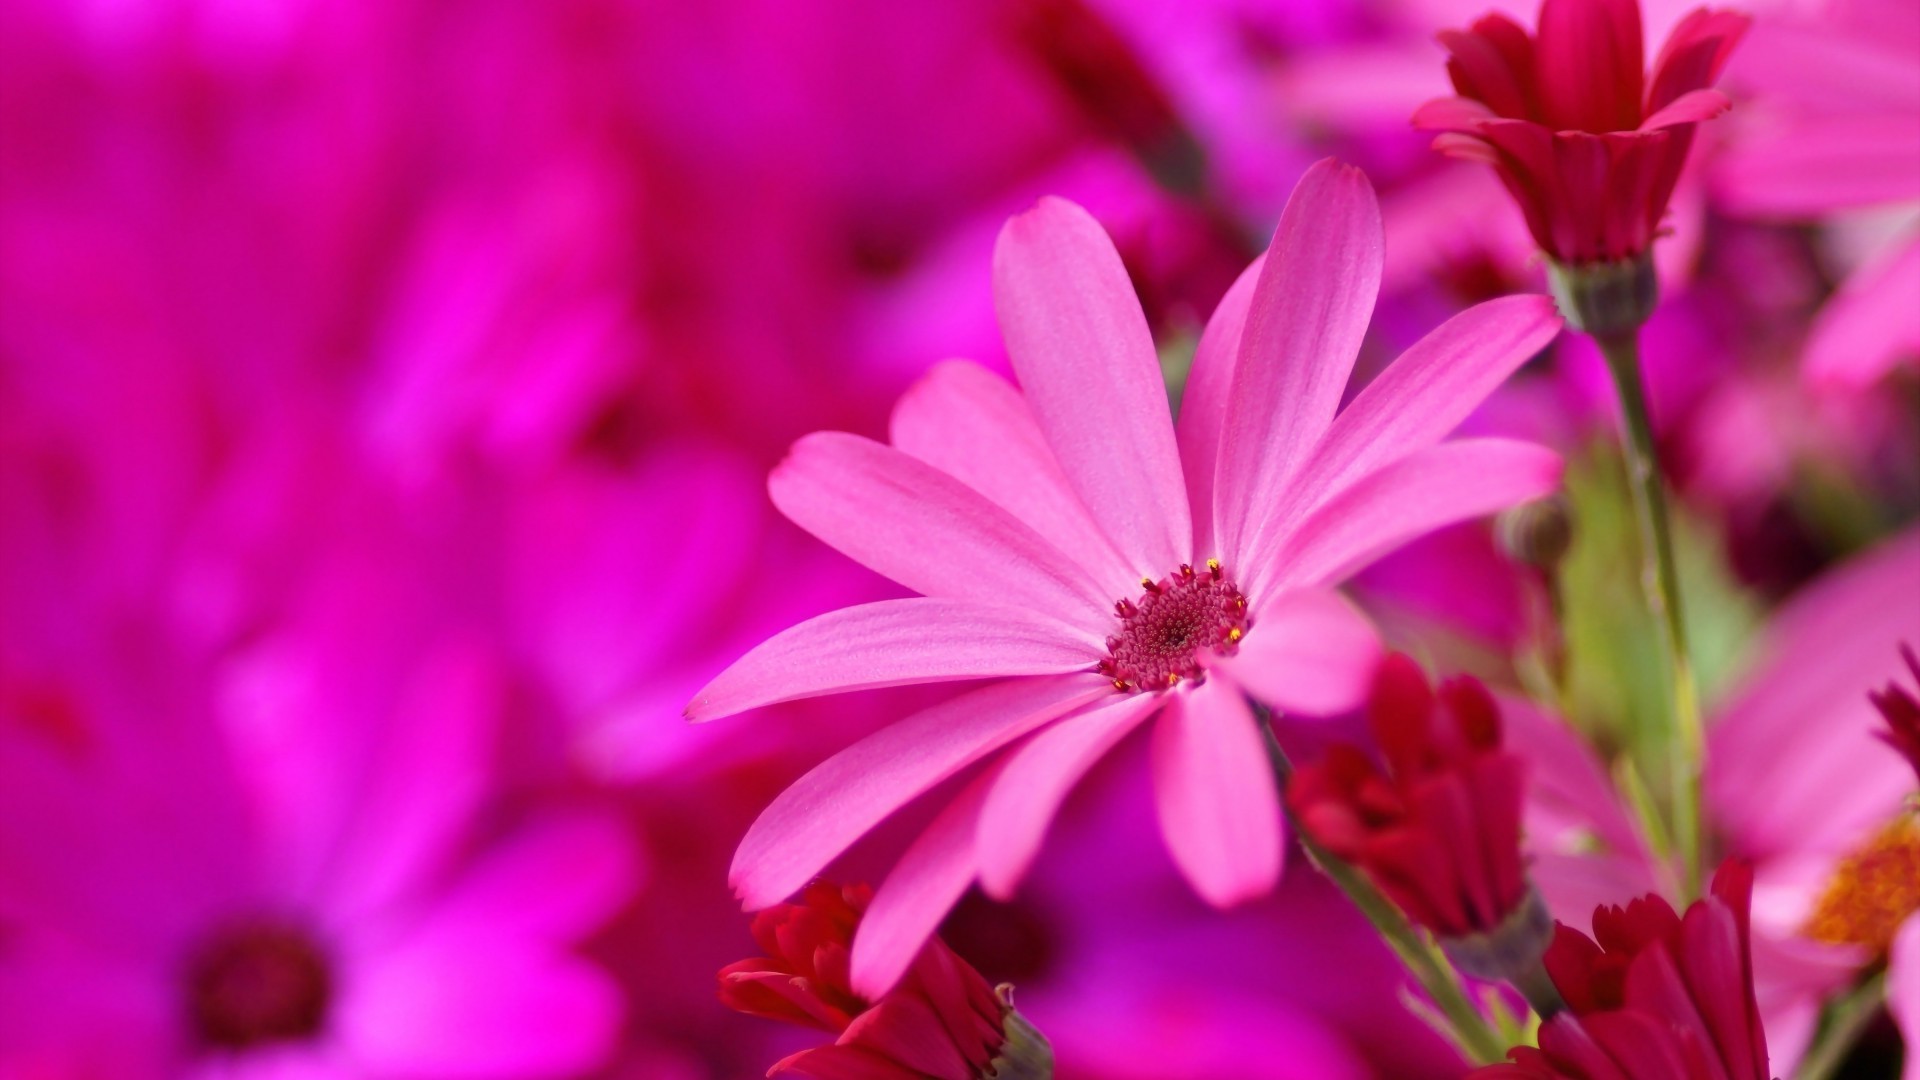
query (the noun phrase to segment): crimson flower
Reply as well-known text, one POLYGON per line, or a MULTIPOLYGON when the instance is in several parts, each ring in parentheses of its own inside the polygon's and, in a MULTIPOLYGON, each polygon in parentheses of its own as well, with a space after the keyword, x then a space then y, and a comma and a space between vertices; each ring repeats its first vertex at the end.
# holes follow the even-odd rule
POLYGON ((1547 971, 1568 1007, 1540 1027, 1538 1046, 1511 1049, 1508 1062, 1475 1070, 1472 1080, 1768 1080, 1767 1048, 1754 990, 1749 931, 1753 869, 1744 863, 1728 862, 1715 875, 1710 896, 1691 905, 1682 917, 1661 897, 1649 895, 1621 907, 1605 905, 1594 912, 1592 939, 1560 923, 1545 959, 1547 971))
MULTIPOLYGON (((1887 727, 1876 732, 1877 736, 1893 747, 1908 761, 1920 779, 1920 699, 1896 682, 1890 681, 1884 690, 1869 692, 1869 698, 1887 722, 1887 727)), ((1901 653, 1916 682, 1920 686, 1920 659, 1910 645, 1902 644, 1901 653)))
POLYGON ((1052 1054, 1046 1040, 1012 1008, 1009 987, 991 988, 982 976, 936 937, 927 942, 897 986, 877 1001, 869 1002, 852 989, 850 943, 872 897, 871 888, 816 882, 805 888, 798 902, 771 907, 755 915, 751 933, 766 955, 730 964, 718 973, 721 1002, 742 1013, 828 1030, 839 1035, 836 1043, 799 1052, 775 1064, 768 1074, 832 1080, 1044 1080, 1052 1076, 1052 1054))
POLYGON ((1465 676, 1447 680, 1435 692, 1416 662, 1396 653, 1378 668, 1368 707, 1369 721, 1387 764, 1384 772, 1356 746, 1335 744, 1321 761, 1299 768, 1288 787, 1288 802, 1303 830, 1334 854, 1362 869, 1410 918, 1446 942, 1492 934, 1532 915, 1539 941, 1525 962, 1536 962, 1548 928, 1542 908, 1532 902, 1520 847, 1526 766, 1521 758, 1503 748, 1498 706, 1478 680, 1465 676))
POLYGON ((1434 146, 1446 155, 1492 164, 1522 209, 1535 242, 1557 263, 1571 265, 1632 260, 1647 252, 1684 164, 1696 123, 1717 116, 1731 104, 1724 94, 1711 88, 1750 20, 1740 13, 1699 9, 1680 20, 1647 74, 1644 70, 1642 32, 1638 0, 1544 0, 1536 36, 1503 14, 1488 14, 1463 31, 1444 31, 1439 40, 1451 53, 1447 69, 1458 96, 1431 101, 1414 113, 1416 127, 1441 132, 1434 146))

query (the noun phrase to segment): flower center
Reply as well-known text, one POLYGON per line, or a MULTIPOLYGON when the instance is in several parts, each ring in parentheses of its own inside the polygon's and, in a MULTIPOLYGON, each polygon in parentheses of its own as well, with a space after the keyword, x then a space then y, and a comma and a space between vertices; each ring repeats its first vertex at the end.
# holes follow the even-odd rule
POLYGON ((1843 859, 1807 926, 1806 935, 1826 943, 1864 945, 1884 955, 1902 922, 1920 910, 1920 826, 1913 817, 1903 817, 1882 830, 1868 845, 1843 859))
POLYGON ((188 992, 192 1023, 198 1035, 207 1046, 232 1050, 248 1049, 278 1042, 295 1041, 318 1035, 324 1024, 333 990, 332 975, 319 948, 304 931, 278 923, 255 923, 228 929, 207 942, 188 968, 188 992))
POLYGON ((1171 688, 1184 679, 1200 679, 1205 674, 1197 658, 1202 649, 1227 656, 1235 652, 1248 627, 1246 597, 1225 577, 1219 561, 1209 559, 1203 572, 1186 565, 1160 581, 1142 580, 1143 593, 1137 601, 1120 600, 1114 607, 1121 624, 1117 633, 1107 639, 1109 656, 1096 667, 1123 693, 1171 688))

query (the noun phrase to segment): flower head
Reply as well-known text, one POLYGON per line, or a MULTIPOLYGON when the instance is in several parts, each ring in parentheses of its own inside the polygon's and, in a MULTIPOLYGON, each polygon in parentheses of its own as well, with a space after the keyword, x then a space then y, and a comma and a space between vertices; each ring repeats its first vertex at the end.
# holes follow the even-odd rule
POLYGON ((1423 672, 1411 659, 1396 653, 1380 666, 1369 705, 1369 721, 1387 763, 1384 771, 1356 746, 1335 745, 1323 760, 1299 768, 1289 786, 1288 801, 1302 827, 1332 853, 1359 866, 1414 921, 1448 942, 1514 933, 1527 938, 1529 915, 1538 920, 1538 942, 1524 962, 1536 961, 1547 929, 1543 907, 1531 900, 1520 849, 1526 763, 1503 747, 1498 705, 1477 680, 1462 675, 1431 689, 1423 672))
MULTIPOLYGON (((1916 777, 1920 779, 1920 699, 1896 681, 1890 680, 1883 690, 1870 692, 1868 696, 1888 725, 1874 734, 1898 751, 1915 770, 1916 777)), ((1916 684, 1920 687, 1920 661, 1911 645, 1902 644, 1901 653, 1916 684)))
POLYGON ((1694 125, 1726 110, 1729 100, 1711 87, 1748 24, 1746 15, 1698 9, 1679 23, 1646 73, 1638 0, 1544 0, 1535 36, 1503 14, 1488 14, 1466 30, 1444 31, 1439 38, 1449 52, 1448 72, 1458 96, 1432 101, 1415 112, 1415 126, 1441 132, 1434 145, 1445 154, 1492 164, 1522 210, 1536 243, 1559 264, 1629 261, 1647 253, 1687 157, 1694 125))
POLYGON ((752 934, 767 955, 731 964, 718 973, 721 1001, 740 1012, 825 1029, 840 1036, 834 1044, 800 1052, 776 1064, 768 1073, 841 1080, 1051 1080, 1053 1057, 1046 1041, 1012 1006, 1009 987, 995 988, 936 937, 926 943, 897 987, 871 1004, 852 989, 849 964, 853 935, 873 896, 870 888, 817 882, 804 890, 798 903, 778 905, 761 912, 753 919, 752 934))
POLYGON ((1162 833, 1184 874, 1208 900, 1223 906, 1266 892, 1281 872, 1278 795, 1248 698, 1308 714, 1342 711, 1363 699, 1379 652, 1371 626, 1330 587, 1408 538, 1544 494, 1558 485, 1558 458, 1538 446, 1499 440, 1438 441, 1560 327, 1548 299, 1509 297, 1470 309, 1425 338, 1340 411, 1339 404, 1370 315, 1383 259, 1378 203, 1359 171, 1328 161, 1309 169, 1283 215, 1270 252, 1230 289, 1200 342, 1176 429, 1147 325, 1111 241, 1082 209, 1048 198, 1004 227, 993 260, 998 313, 1021 389, 970 363, 940 365, 895 407, 891 447, 841 432, 804 437, 769 479, 773 501, 789 517, 853 558, 924 595, 836 611, 786 631, 748 653, 697 695, 687 711, 697 721, 794 698, 900 684, 985 678, 988 684, 873 735, 806 775, 762 814, 736 854, 732 883, 751 909, 782 901, 899 805, 1004 748, 921 837, 879 891, 853 951, 854 986, 872 998, 888 989, 945 912, 974 880, 1004 898, 1024 875, 1058 806, 1081 775, 1131 731, 1153 718, 1153 769, 1162 833))
POLYGON ((1560 923, 1545 962, 1549 974, 1569 1008, 1541 1025, 1538 1049, 1523 1047, 1510 1051, 1510 1062, 1483 1068, 1470 1075, 1481 1080, 1707 1080, 1768 1080, 1768 1054, 1755 995, 1748 922, 1753 876, 1748 866, 1730 861, 1715 876, 1711 895, 1689 906, 1683 917, 1656 895, 1594 911, 1592 938, 1560 923))

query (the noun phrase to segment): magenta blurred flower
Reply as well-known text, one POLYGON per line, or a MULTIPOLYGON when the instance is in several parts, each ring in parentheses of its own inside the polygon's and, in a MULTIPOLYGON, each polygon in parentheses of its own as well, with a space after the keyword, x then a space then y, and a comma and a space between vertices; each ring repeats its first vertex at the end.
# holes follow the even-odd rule
MULTIPOLYGON (((1915 693, 1891 679, 1883 689, 1869 692, 1870 699, 1886 722, 1886 727, 1874 733, 1902 755, 1920 779, 1920 703, 1915 693)), ((1900 652, 1916 685, 1920 687, 1920 657, 1916 655, 1911 645, 1903 644, 1900 652)))
POLYGON ((1657 894, 1593 912, 1593 938, 1561 924, 1546 957, 1547 971, 1569 1008, 1540 1026, 1538 1048, 1520 1047, 1510 1051, 1511 1062, 1481 1068, 1470 1075, 1486 1080, 1769 1080, 1768 1055, 1755 995, 1748 917, 1753 879, 1750 867, 1730 861, 1715 874, 1711 895, 1690 905, 1682 917, 1657 894))
POLYGON ((851 985, 851 948, 854 934, 873 897, 870 888, 817 882, 805 889, 798 903, 777 905, 759 913, 751 924, 754 938, 767 955, 728 965, 718 973, 720 1000, 740 1012, 826 1030, 840 1036, 834 1044, 797 1053, 777 1063, 767 1075, 793 1074, 823 1080, 1052 1080, 1052 1055, 1045 1039, 1012 1007, 1009 987, 996 988, 936 937, 922 948, 899 985, 870 1004, 851 985))
POLYGON ((1084 771, 1133 728, 1157 714, 1153 765, 1164 834, 1176 860, 1202 895, 1222 906, 1265 892, 1280 873, 1279 802, 1245 693, 1280 709, 1327 713, 1362 698, 1378 652, 1370 625, 1327 587, 1412 536, 1552 490, 1559 459, 1534 445, 1486 439, 1434 445, 1513 369, 1552 339, 1560 323, 1544 297, 1503 298, 1460 315, 1412 349, 1335 419, 1381 272, 1380 222, 1371 188, 1359 171, 1327 161, 1309 171, 1288 206, 1265 264, 1242 275, 1203 336, 1175 431, 1148 331, 1116 254, 1098 224, 1072 204, 1048 199, 1004 228, 993 267, 1001 321, 1024 394, 970 364, 939 367, 895 408, 892 448, 839 432, 803 438, 769 481, 774 500, 788 516, 854 558, 925 595, 837 611, 789 630, 749 653, 696 697, 687 712, 698 721, 792 698, 907 683, 990 678, 998 681, 881 732, 819 767, 775 801, 741 844, 733 884, 752 909, 782 900, 896 807, 992 752, 1032 733, 951 805, 883 886, 855 953, 855 986, 883 992, 969 881, 1005 897, 1023 876, 1061 799, 1084 771))
POLYGON ((37 1064, 62 1074, 112 1077, 451 1075, 510 1078, 570 1075, 601 1063, 614 1048, 624 1007, 614 982, 572 949, 606 920, 635 888, 638 868, 618 823, 591 811, 546 809, 502 817, 489 773, 505 703, 504 673, 481 648, 451 639, 408 661, 380 655, 388 631, 352 578, 327 578, 318 590, 341 599, 313 633, 273 638, 226 662, 209 686, 145 641, 100 644, 91 666, 0 672, 0 908, 8 945, 0 973, 0 1071, 37 1064))
POLYGON ((1685 162, 1695 123, 1717 116, 1730 105, 1726 96, 1711 88, 1748 23, 1746 15, 1701 9, 1680 21, 1647 73, 1638 0, 1543 0, 1537 37, 1503 14, 1486 15, 1467 30, 1440 34, 1451 55, 1447 68, 1458 96, 1432 101, 1415 112, 1416 127, 1440 131, 1434 146, 1451 156, 1492 164, 1521 208, 1537 244, 1558 263, 1572 265, 1633 259, 1649 251, 1685 162))
MULTIPOLYGON (((1531 896, 1520 848, 1526 767, 1521 756, 1504 748, 1500 710, 1483 685, 1469 676, 1454 677, 1433 690, 1416 662, 1395 653, 1379 667, 1368 708, 1369 723, 1387 763, 1384 772, 1356 746, 1336 743, 1321 760, 1299 768, 1289 786, 1288 801, 1303 829, 1336 855, 1360 867, 1414 921, 1446 942, 1503 931, 1531 896)), ((1546 911, 1535 901, 1542 938, 1532 953, 1545 946, 1546 911)))

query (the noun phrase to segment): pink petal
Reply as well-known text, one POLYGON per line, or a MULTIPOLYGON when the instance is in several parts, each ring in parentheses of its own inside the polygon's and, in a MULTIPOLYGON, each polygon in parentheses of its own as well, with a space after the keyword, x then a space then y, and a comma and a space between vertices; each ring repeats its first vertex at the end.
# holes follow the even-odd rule
POLYGON ((1100 225, 1079 206, 1050 196, 1008 222, 997 240, 993 261, 995 306, 1015 372, 1058 460, 1086 506, 1130 562, 1132 577, 1164 574, 1190 558, 1191 526, 1164 382, 1148 326, 1118 253, 1100 225))
POLYGON ((1891 947, 1887 970, 1886 999, 1888 1011, 1901 1031, 1907 1050, 1902 1080, 1920 1080, 1920 1035, 1920 918, 1909 917, 1899 931, 1891 947))
POLYGON ((852 978, 855 991, 875 1001, 892 989, 978 873, 975 838, 982 805, 1001 770, 997 766, 977 778, 947 806, 901 857, 876 893, 857 930, 853 945, 852 978))
POLYGON ((1807 377, 1817 385, 1854 389, 1866 387, 1904 360, 1920 359, 1920 236, 1915 237, 1880 261, 1855 273, 1817 317, 1810 332, 1805 361, 1807 377))
POLYGON ((1280 809, 1274 775, 1255 717, 1236 687, 1212 680, 1186 695, 1176 695, 1155 724, 1152 748, 1154 787, 1162 834, 1175 861, 1197 892, 1214 906, 1225 908, 1270 892, 1281 872, 1282 835, 1280 809))
POLYGON ((1710 89, 1701 89, 1688 92, 1647 118, 1638 129, 1642 131, 1651 131, 1682 124, 1699 122, 1717 117, 1731 108, 1731 101, 1724 93, 1710 89))
MULTIPOLYGON (((372 747, 362 747, 361 775, 333 777, 354 793, 354 812, 342 832, 332 837, 323 880, 315 886, 326 895, 318 901, 335 917, 348 921, 431 880, 461 842, 488 787, 506 690, 502 673, 490 659, 465 648, 451 648, 429 659, 409 682, 372 747)), ((326 714, 308 714, 305 723, 325 724, 326 714)))
POLYGON ((1366 699, 1382 649, 1373 625, 1349 601, 1332 590, 1302 589, 1281 594, 1260 609, 1236 655, 1209 663, 1258 701, 1282 712, 1330 715, 1350 710, 1366 699))
POLYGON ((1183 394, 1177 428, 1177 438, 1191 504, 1200 514, 1195 524, 1195 552, 1203 558, 1219 552, 1213 534, 1213 492, 1218 463, 1220 432, 1227 412, 1229 395, 1255 287, 1266 259, 1263 254, 1243 271, 1218 304, 1199 341, 1183 394))
POLYGON ((1161 693, 1138 693, 1122 696, 1117 693, 1105 703, 1060 721, 1038 734, 1008 756, 981 812, 976 838, 981 884, 989 895, 1002 899, 1009 898, 1038 853, 1046 831, 1065 796, 1082 775, 1129 732, 1165 703, 1161 693))
POLYGON ((1105 678, 1089 674, 1003 681, 956 697, 882 729, 820 764, 785 790, 761 813, 740 844, 730 870, 730 883, 749 910, 763 908, 789 897, 862 835, 907 802, 1017 737, 1086 703, 1113 692, 1105 678))
POLYGON ((467 921, 474 927, 543 941, 566 942, 584 937, 612 916, 638 888, 642 877, 635 838, 616 818, 591 813, 549 811, 494 845, 442 900, 437 917, 444 922, 467 921))
POLYGON ((892 445, 963 482, 1022 521, 1089 570, 1100 581, 1129 581, 1132 570, 1087 512, 1053 454, 1024 398, 1007 380, 970 361, 947 361, 935 366, 900 398, 891 415, 890 434, 892 445))
POLYGON ((1914 121, 1911 115, 1843 115, 1787 126, 1772 134, 1753 137, 1715 159, 1714 187, 1734 211, 1751 215, 1810 218, 1836 211, 1920 198, 1920 141, 1912 137, 1914 121))
POLYGON ((1058 674, 1089 669, 1104 653, 1104 643, 1066 625, 1023 608, 945 599, 908 598, 875 602, 830 612, 788 629, 749 651, 697 694, 686 710, 689 720, 704 721, 765 705, 812 696, 897 685, 1019 675, 1058 674))
POLYGON ((800 439, 769 478, 769 492, 775 505, 797 524, 855 560, 923 595, 1019 606, 1067 619, 1104 617, 1112 601, 1110 588, 1095 584, 1077 563, 1025 524, 972 488, 911 455, 861 437, 839 432, 820 432, 800 439))
POLYGON ((1460 313, 1421 339, 1370 383, 1336 419, 1306 468, 1302 468, 1295 505, 1303 510, 1381 466, 1429 446, 1446 436, 1510 375, 1554 340, 1563 324, 1552 299, 1544 296, 1520 295, 1485 302, 1460 313))
POLYGON ((1332 420, 1367 327, 1382 271, 1383 235, 1379 207, 1370 184, 1359 170, 1328 159, 1308 169, 1287 204, 1255 287, 1222 428, 1215 491, 1215 535, 1226 562, 1237 567, 1263 541, 1285 493, 1287 482, 1332 420))
POLYGON ((454 1075, 505 1080, 574 1075, 604 1062, 615 1046, 623 1010, 623 997, 611 979, 590 964, 530 943, 483 934, 438 933, 431 925, 426 932, 369 958, 345 989, 336 1020, 336 1034, 352 1057, 376 1075, 454 1075))
POLYGON ((1367 476, 1314 511, 1287 541, 1279 558, 1260 568, 1247 590, 1256 600, 1270 589, 1337 582, 1406 541, 1435 529, 1549 494, 1558 487, 1562 466, 1559 456, 1539 445, 1503 439, 1475 439, 1451 441, 1416 453, 1367 476), (1270 574, 1278 580, 1270 584, 1262 579, 1270 574))

